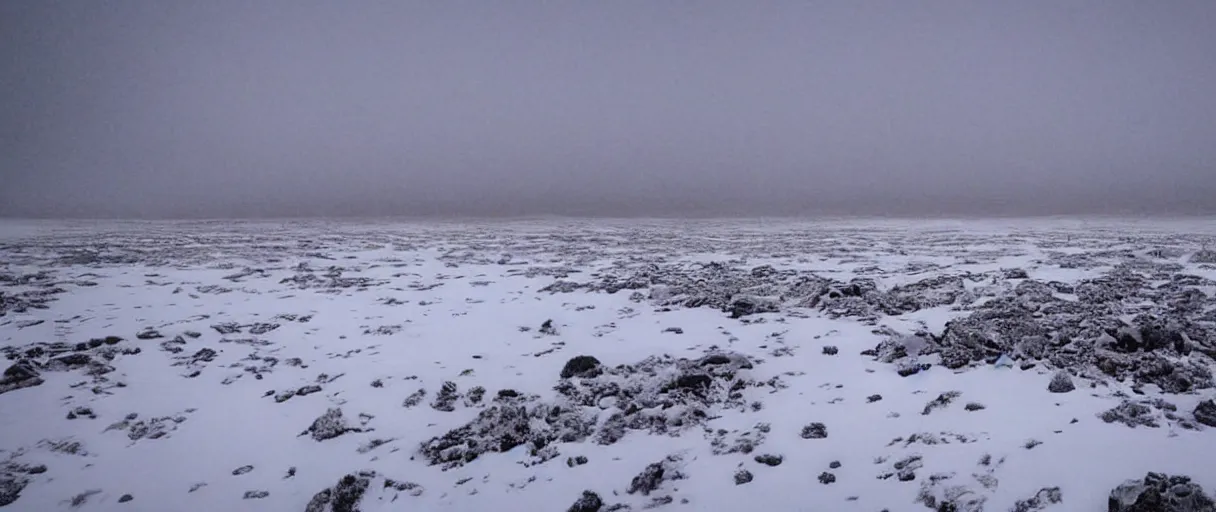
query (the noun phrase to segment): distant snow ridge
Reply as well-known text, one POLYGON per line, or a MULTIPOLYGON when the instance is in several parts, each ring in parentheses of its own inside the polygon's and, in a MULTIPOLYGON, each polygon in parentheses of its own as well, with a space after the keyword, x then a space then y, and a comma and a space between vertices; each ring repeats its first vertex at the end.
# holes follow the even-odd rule
POLYGON ((703 423, 715 408, 745 408, 741 390, 756 384, 746 376, 753 363, 744 355, 733 353, 714 353, 695 360, 665 356, 652 356, 634 364, 606 367, 590 356, 579 356, 571 360, 556 387, 560 397, 553 403, 544 403, 535 396, 525 396, 510 390, 500 390, 489 407, 468 424, 423 443, 419 451, 431 463, 449 468, 462 465, 487 452, 505 452, 522 445, 537 462, 547 461, 559 455, 552 442, 580 442, 589 438, 602 445, 614 444, 633 429, 654 434, 679 435, 683 430, 703 423))

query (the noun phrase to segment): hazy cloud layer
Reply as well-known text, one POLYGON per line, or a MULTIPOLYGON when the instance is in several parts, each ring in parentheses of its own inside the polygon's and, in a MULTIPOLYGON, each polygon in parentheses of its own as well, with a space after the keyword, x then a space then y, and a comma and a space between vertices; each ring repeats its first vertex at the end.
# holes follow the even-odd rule
POLYGON ((1216 212, 1216 2, 1201 0, 746 2, 349 2, 300 0, 106 1, 0 1, 0 216, 185 216, 443 214, 486 215, 560 214, 611 215, 1181 213, 1216 212))

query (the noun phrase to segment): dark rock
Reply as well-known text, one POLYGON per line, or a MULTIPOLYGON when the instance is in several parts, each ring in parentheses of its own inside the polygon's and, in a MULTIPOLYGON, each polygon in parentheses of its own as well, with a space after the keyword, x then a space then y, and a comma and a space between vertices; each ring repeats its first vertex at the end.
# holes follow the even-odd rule
POLYGON ((337 408, 330 408, 325 413, 320 416, 303 432, 299 435, 310 435, 315 441, 323 441, 337 437, 349 432, 361 432, 362 430, 358 428, 348 426, 343 416, 341 409, 337 408))
POLYGON ((780 455, 766 454, 754 456, 754 460, 758 463, 774 467, 780 465, 783 461, 783 456, 780 455))
POLYGON ((1216 402, 1210 399, 1198 403, 1193 412, 1195 420, 1204 425, 1211 427, 1216 427, 1216 402))
POLYGON ((408 396, 403 402, 403 407, 407 408, 411 408, 417 406, 425 399, 426 393, 426 389, 419 389, 413 393, 408 396))
POLYGON ((938 397, 926 404, 922 412, 922 415, 929 415, 933 410, 946 407, 962 394, 956 391, 950 391, 940 394, 938 397))
POLYGON ((638 475, 633 478, 627 490, 628 494, 640 493, 645 496, 657 489, 664 481, 684 479, 684 475, 678 471, 676 465, 681 459, 677 456, 672 455, 667 457, 662 461, 650 464, 638 475))
POLYGON ((693 390, 707 388, 712 384, 712 379, 708 375, 698 374, 693 374, 691 375, 682 375, 676 379, 673 385, 676 388, 693 390))
POLYGON ((263 335, 280 327, 280 324, 274 323, 255 323, 248 326, 249 328, 249 332, 254 335, 263 335))
POLYGON ((967 411, 972 412, 986 409, 985 405, 975 402, 970 402, 965 405, 964 408, 967 411))
POLYGON ((454 411, 456 401, 459 397, 457 386, 454 382, 449 381, 445 381, 442 385, 440 390, 435 399, 431 404, 432 408, 439 411, 448 412, 454 411))
POLYGON ((221 335, 227 335, 240 333, 242 328, 237 322, 227 322, 225 323, 217 324, 210 326, 221 335))
POLYGON ((1048 391, 1054 393, 1066 393, 1075 390, 1075 386, 1070 375, 1066 372, 1061 370, 1054 374, 1048 386, 1048 391))
POLYGON ((739 469, 734 475, 734 481, 736 485, 740 485, 752 482, 754 478, 753 474, 749 471, 745 469, 739 469))
POLYGON ((580 455, 573 457, 567 458, 567 464, 569 467, 573 467, 586 464, 588 461, 588 457, 580 455))
POLYGON ((915 471, 923 466, 923 458, 919 455, 911 455, 894 463, 893 466, 897 473, 896 474, 899 481, 913 481, 916 477, 915 471))
POLYGON ((633 478, 627 491, 630 495, 641 491, 642 495, 647 495, 658 487, 661 482, 666 471, 662 463, 654 463, 649 465, 638 475, 633 478))
POLYGON ((261 499, 265 498, 269 496, 269 492, 262 490, 251 490, 244 493, 243 499, 249 500, 250 499, 261 499))
POLYGON ((472 387, 467 394, 465 400, 467 406, 478 405, 483 401, 486 390, 481 386, 472 387))
POLYGON ((753 297, 742 297, 734 300, 730 305, 728 309, 732 318, 736 319, 756 314, 763 313, 776 312, 780 310, 775 302, 753 297))
POLYGON ((91 497, 102 492, 100 489, 91 489, 76 495, 69 501, 69 505, 74 508, 76 508, 85 505, 91 497))
MULTIPOLYGON (((424 491, 421 485, 413 482, 403 481, 397 481, 386 477, 383 482, 382 488, 408 492, 413 496, 420 496, 424 491)), ((375 473, 370 471, 360 472, 361 475, 370 476, 375 476, 375 473)))
POLYGON ((663 332, 668 333, 679 334, 683 334, 683 329, 679 327, 669 327, 663 330, 663 332))
POLYGON ((92 358, 88 354, 78 353, 68 354, 53 358, 48 361, 48 365, 62 365, 68 369, 72 369, 77 367, 86 366, 93 362, 92 358))
POLYGON ((232 476, 237 476, 245 474, 250 472, 255 468, 251 465, 246 465, 236 469, 232 471, 232 476))
POLYGON ((933 366, 929 363, 906 363, 898 365, 897 372, 901 377, 907 377, 921 372, 922 371, 927 370, 933 366))
POLYGON ((579 499, 575 501, 566 512, 599 512, 604 505, 599 495, 589 490, 584 490, 579 499))
POLYGON ((804 439, 822 439, 828 437, 826 426, 822 423, 814 422, 803 427, 800 436, 804 439))
POLYGON ((1126 400, 1117 406, 1098 415, 1105 423, 1112 423, 1116 422, 1121 423, 1133 428, 1140 426, 1155 428, 1159 426, 1152 414, 1152 408, 1145 404, 1126 400))
POLYGON ((341 478, 335 486, 318 492, 306 505, 305 512, 356 512, 360 510, 359 504, 370 485, 371 476, 366 473, 348 474, 341 478))
POLYGON ((575 377, 593 378, 599 375, 601 364, 598 359, 591 356, 581 355, 571 359, 566 363, 561 372, 560 377, 564 379, 575 377))
POLYGON ((838 355, 838 348, 835 346, 824 346, 821 352, 825 355, 838 355))
POLYGON ((0 507, 12 504, 20 498, 21 492, 29 483, 29 479, 21 476, 6 472, 0 473, 0 507))
POLYGON ((210 362, 217 356, 217 352, 215 350, 208 348, 203 348, 196 352, 190 359, 194 362, 210 362))
POLYGON ((543 322, 539 330, 540 334, 551 335, 556 335, 558 334, 556 329, 553 325, 553 320, 549 319, 543 322))
POLYGON ((295 394, 298 396, 305 396, 314 393, 322 391, 321 386, 313 384, 315 385, 310 385, 304 386, 298 389, 295 394))
POLYGON ((1036 495, 1028 499, 1017 501, 1011 512, 1034 512, 1046 509, 1051 505, 1062 503, 1062 494, 1059 487, 1046 487, 1039 490, 1036 495))
POLYGON ((836 475, 826 471, 821 473, 818 477, 819 483, 827 485, 836 482, 836 475))
POLYGON ((829 468, 834 469, 840 468, 842 464, 838 461, 833 461, 829 463, 829 468))
POLYGON ((465 464, 488 452, 505 452, 523 444, 531 456, 539 459, 546 446, 554 442, 579 442, 591 437, 597 444, 608 445, 617 442, 630 430, 642 430, 654 434, 678 435, 683 430, 708 421, 710 408, 728 408, 745 411, 748 404, 741 391, 752 384, 739 375, 741 369, 751 365, 744 357, 731 353, 727 358, 728 364, 704 365, 702 360, 678 359, 668 355, 650 357, 638 363, 610 368, 600 367, 597 376, 560 380, 555 388, 557 395, 552 401, 543 402, 535 395, 500 396, 468 423, 423 443, 420 448, 421 454, 432 464, 441 464, 448 468, 465 464), (681 387, 667 375, 699 375, 696 379, 683 381, 693 387, 681 387))
POLYGON ((161 338, 164 336, 157 331, 153 329, 148 329, 141 332, 136 335, 136 338, 142 340, 147 340, 161 338))
POLYGON ((878 394, 874 394, 867 397, 867 403, 871 403, 882 400, 883 399, 882 395, 878 394))
POLYGON ((1185 476, 1171 476, 1159 473, 1150 472, 1141 480, 1128 480, 1111 491, 1108 501, 1108 512, 1209 512, 1216 511, 1216 503, 1206 495, 1201 487, 1185 476))
POLYGON ((118 500, 119 503, 124 503, 132 501, 134 499, 132 495, 130 494, 123 494, 118 500))
POLYGON ((1018 268, 1010 268, 1008 269, 1002 269, 1003 277, 1006 279, 1026 279, 1029 277, 1027 273, 1024 269, 1018 268))
POLYGON ((0 378, 0 394, 19 389, 36 386, 42 384, 43 380, 39 375, 33 364, 27 361, 20 361, 8 367, 0 378))

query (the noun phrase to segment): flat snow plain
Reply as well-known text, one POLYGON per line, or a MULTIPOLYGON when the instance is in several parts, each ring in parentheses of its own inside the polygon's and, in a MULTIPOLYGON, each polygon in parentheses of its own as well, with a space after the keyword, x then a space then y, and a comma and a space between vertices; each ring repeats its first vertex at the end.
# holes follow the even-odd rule
POLYGON ((393 510, 680 510, 711 511, 1106 510, 1113 488, 1151 472, 1189 476, 1209 493, 1216 490, 1216 431, 1193 411, 1213 395, 1210 372, 1216 347, 1216 226, 1216 220, 1016 219, 994 221, 572 220, 493 222, 286 221, 280 222, 0 222, 0 348, 6 373, 0 388, 0 500, 3 510, 246 511, 393 510), (1169 346, 1149 347, 1147 321, 1159 319, 1169 346), (1058 372, 1068 374, 1076 389, 1051 393, 1049 383, 1058 372), (1126 417, 1108 412, 1120 406, 1139 408, 1126 417))

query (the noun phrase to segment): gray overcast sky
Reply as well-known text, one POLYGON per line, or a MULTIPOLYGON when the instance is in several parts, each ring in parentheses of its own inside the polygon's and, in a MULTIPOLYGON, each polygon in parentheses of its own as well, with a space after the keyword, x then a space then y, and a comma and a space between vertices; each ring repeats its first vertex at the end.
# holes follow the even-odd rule
POLYGON ((139 0, 11 0, 0 5, 0 215, 164 217, 375 215, 659 215, 1177 213, 1216 212, 1216 4, 1212 0, 940 1, 621 1, 589 2, 218 0, 207 1, 139 0))

